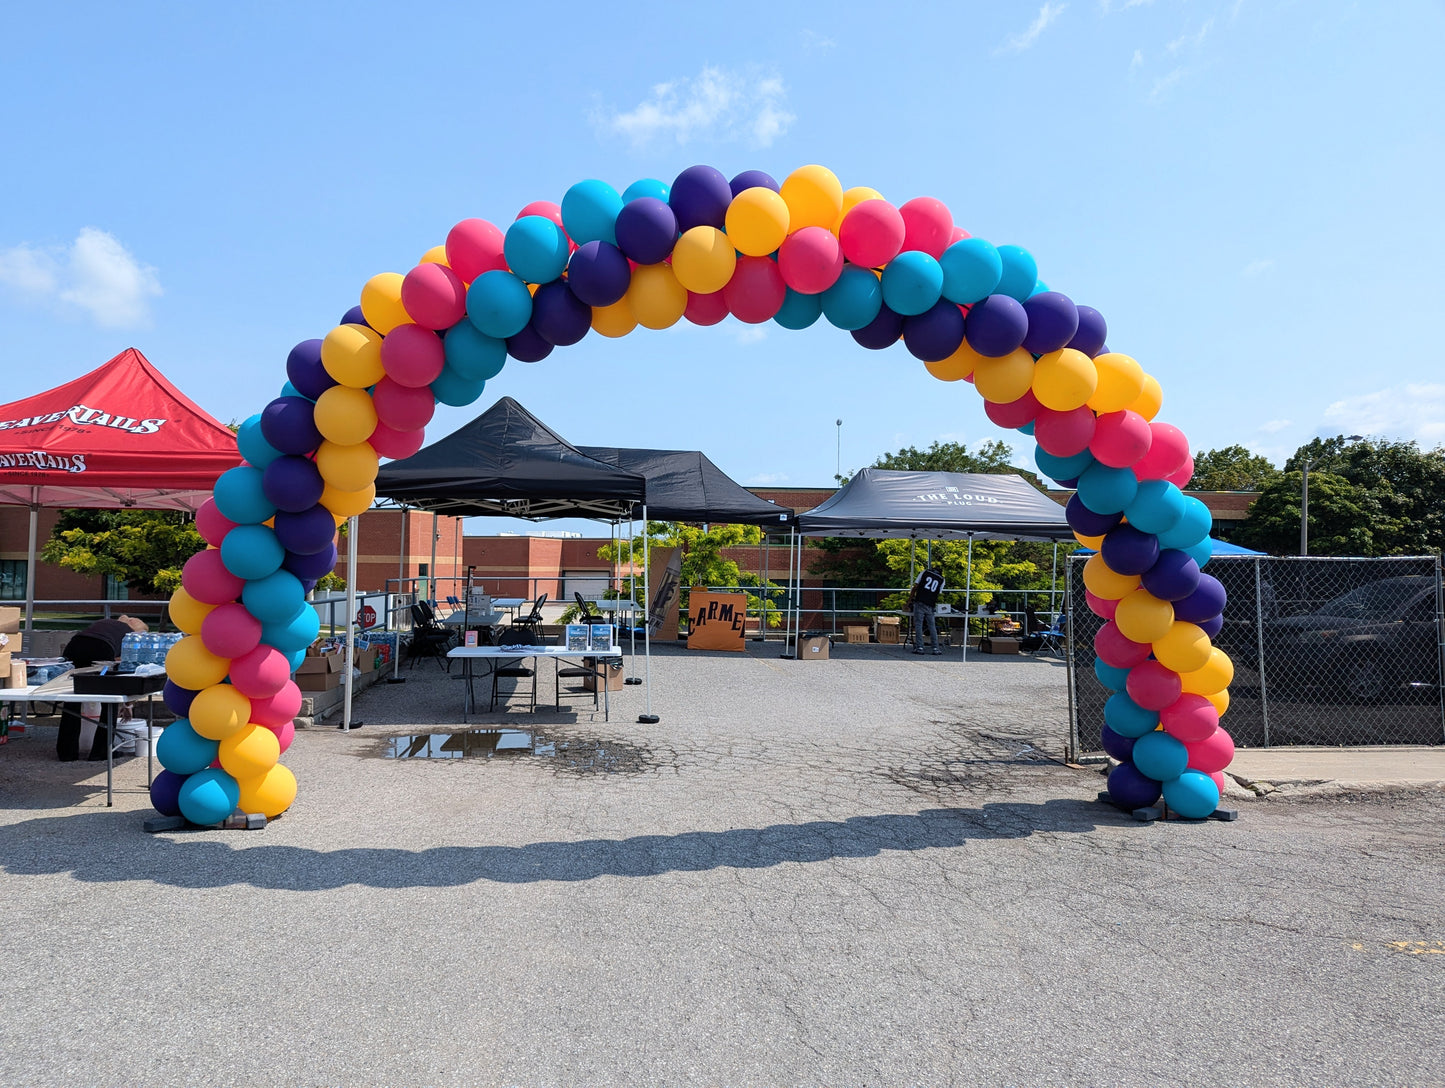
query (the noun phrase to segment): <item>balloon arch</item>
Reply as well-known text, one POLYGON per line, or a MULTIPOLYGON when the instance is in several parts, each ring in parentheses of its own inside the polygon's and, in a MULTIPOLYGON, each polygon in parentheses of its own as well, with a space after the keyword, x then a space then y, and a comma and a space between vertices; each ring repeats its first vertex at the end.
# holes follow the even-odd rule
POLYGON ((870 349, 902 343, 936 379, 973 384, 993 422, 1034 437, 1038 468, 1075 493, 1066 511, 1079 542, 1096 550, 1083 572, 1091 609, 1107 620, 1095 640, 1097 676, 1113 693, 1105 707, 1104 747, 1121 762, 1108 777, 1112 798, 1132 808, 1164 799, 1183 816, 1205 817, 1217 807, 1234 744, 1218 722, 1227 705, 1232 662, 1210 642, 1222 625, 1223 587, 1201 569, 1210 559, 1209 510, 1182 492, 1194 465, 1180 430, 1154 419, 1163 398, 1158 384, 1132 357, 1107 350, 1103 316, 1044 285, 1027 250, 970 237, 937 199, 919 197, 896 207, 867 187, 844 189, 832 171, 809 164, 779 183, 759 170, 728 178, 709 166, 691 166, 669 184, 647 178, 621 193, 599 180, 580 181, 557 203, 530 203, 504 231, 481 219, 463 220, 409 272, 374 275, 337 327, 290 350, 281 394, 240 426, 237 441, 246 463, 223 474, 196 520, 208 548, 188 560, 170 610, 184 636, 168 655, 165 700, 179 718, 161 737, 152 800, 157 809, 206 826, 238 810, 276 817, 295 801, 297 779, 279 760, 291 741, 302 695, 291 676, 320 627, 305 594, 336 563, 336 527, 372 505, 379 458, 405 458, 419 449, 436 404, 470 405, 510 358, 532 363, 594 331, 609 338, 687 321, 712 326, 726 317, 802 330, 822 318, 870 349))

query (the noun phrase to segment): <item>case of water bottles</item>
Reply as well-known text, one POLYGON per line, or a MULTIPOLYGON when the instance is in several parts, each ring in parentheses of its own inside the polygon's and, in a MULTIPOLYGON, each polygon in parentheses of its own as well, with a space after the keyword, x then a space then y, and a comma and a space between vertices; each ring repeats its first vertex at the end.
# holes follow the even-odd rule
POLYGON ((141 665, 153 665, 164 666, 166 658, 171 648, 184 636, 180 633, 132 632, 124 636, 122 641, 119 673, 133 672, 141 665))

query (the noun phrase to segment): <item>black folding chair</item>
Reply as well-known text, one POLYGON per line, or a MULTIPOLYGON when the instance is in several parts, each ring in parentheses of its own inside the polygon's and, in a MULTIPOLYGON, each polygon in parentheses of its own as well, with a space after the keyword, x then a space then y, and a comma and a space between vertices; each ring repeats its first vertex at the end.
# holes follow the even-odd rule
MULTIPOLYGON (((488 711, 495 710, 500 692, 499 685, 501 679, 506 678, 517 680, 531 678, 530 709, 535 713, 536 705, 536 668, 522 664, 526 657, 519 657, 514 659, 499 659, 492 671, 491 697, 488 711)), ((497 645, 501 647, 517 646, 518 647, 540 645, 535 628, 513 625, 502 630, 497 637, 497 645)))
MULTIPOLYGON (((537 598, 528 614, 517 618, 512 624, 513 628, 519 627, 530 628, 535 632, 542 622, 542 608, 549 596, 544 593, 537 598)), ((537 644, 543 644, 539 634, 537 644)))
POLYGON ((436 623, 435 619, 430 617, 422 602, 412 605, 410 610, 413 622, 412 636, 409 651, 409 668, 414 668, 419 657, 434 658, 446 671, 450 672, 450 661, 445 655, 452 645, 454 632, 436 623))
POLYGON ((594 610, 592 602, 585 599, 580 592, 574 591, 574 597, 579 610, 578 622, 584 622, 590 624, 608 622, 599 611, 594 610))

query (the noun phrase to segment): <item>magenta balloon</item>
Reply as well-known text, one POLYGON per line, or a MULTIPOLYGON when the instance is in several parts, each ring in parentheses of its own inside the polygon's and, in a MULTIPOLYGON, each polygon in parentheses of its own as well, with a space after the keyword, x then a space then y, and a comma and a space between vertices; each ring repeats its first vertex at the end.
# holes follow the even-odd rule
POLYGON ((992 422, 1005 429, 1015 429, 1034 422, 1042 407, 1030 389, 1021 397, 1014 401, 1005 403, 985 402, 984 407, 985 413, 992 422))
POLYGON ((678 229, 683 232, 700 225, 712 226, 719 230, 724 230, 727 209, 732 199, 733 193, 728 181, 719 171, 710 166, 697 165, 687 168, 678 175, 670 188, 668 202, 675 215, 678 229))
POLYGON ((182 572, 182 586, 191 597, 201 603, 218 605, 228 603, 239 598, 245 584, 244 580, 232 574, 225 568, 219 549, 207 549, 194 555, 184 564, 182 572))
POLYGON ((237 523, 231 521, 221 514, 212 497, 205 500, 197 510, 195 522, 197 530, 205 541, 210 545, 218 548, 223 538, 237 523))
POLYGON ((267 699, 279 693, 290 679, 290 663, 286 655, 271 646, 259 646, 231 662, 230 677, 232 686, 243 695, 253 699, 267 699))
POLYGON ((960 307, 946 299, 940 299, 928 311, 905 318, 903 336, 908 352, 924 362, 936 362, 947 358, 955 353, 963 342, 965 319, 960 307))
POLYGON ((918 197, 905 202, 898 210, 905 226, 905 234, 902 247, 902 251, 920 251, 938 259, 952 242, 953 222, 949 209, 939 200, 929 197, 918 197))
POLYGON ((1201 740, 1185 743, 1189 768, 1207 773, 1223 771, 1233 760, 1235 753, 1235 745, 1229 733, 1222 728, 1218 728, 1201 740))
POLYGON ((1178 470, 1190 455, 1187 437, 1176 427, 1167 423, 1151 422, 1149 426, 1151 433, 1151 443, 1148 451, 1133 467, 1139 479, 1163 479, 1178 470))
POLYGON ((990 357, 1002 357, 1010 354, 1021 346, 1028 331, 1028 317, 1021 303, 1007 295, 993 294, 972 305, 966 318, 965 333, 970 346, 979 354, 990 357))
POLYGON ((810 226, 793 233, 784 240, 778 252, 778 266, 786 285, 801 294, 821 294, 836 282, 844 267, 844 257, 837 238, 826 227, 810 226))
POLYGON ((433 331, 416 324, 402 324, 388 333, 381 346, 381 360, 387 375, 396 383, 406 387, 425 388, 439 376, 445 364, 445 353, 442 339, 433 331))
POLYGON ((584 338, 591 327, 592 315, 591 307, 580 299, 562 279, 539 286, 534 296, 531 322, 542 339, 555 346, 570 346, 584 338))
POLYGON ((279 744, 279 750, 283 754, 288 750, 294 740, 295 732, 294 721, 289 719, 278 725, 273 725, 257 722, 270 730, 277 736, 279 744))
POLYGON ((416 325, 434 330, 450 328, 466 314, 466 288, 460 277, 447 266, 436 262, 425 262, 416 266, 404 277, 401 289, 401 303, 416 325))
POLYGON ((396 460, 404 459, 411 456, 420 450, 425 440, 424 431, 420 428, 408 431, 397 430, 379 421, 373 433, 367 441, 379 456, 396 460))
POLYGON ((253 698, 251 708, 251 722, 270 728, 276 728, 292 722, 301 709, 303 698, 301 691, 294 681, 289 680, 284 683, 276 694, 266 698, 253 698))
POLYGON ((213 655, 225 658, 238 658, 252 651, 259 645, 262 626, 260 620, 255 617, 241 603, 227 603, 216 607, 203 619, 201 633, 202 643, 213 655))
POLYGON ((1218 709, 1205 696, 1191 693, 1183 693, 1170 705, 1160 710, 1160 719, 1165 731, 1186 744, 1203 740, 1211 735, 1219 725, 1218 709))
POLYGON ((874 199, 860 202, 843 217, 838 234, 841 249, 848 261, 865 268, 875 268, 883 266, 902 251, 907 229, 903 218, 898 209, 884 200, 874 199))
POLYGON ((588 306, 603 307, 614 304, 624 297, 630 285, 631 271, 627 258, 618 247, 603 241, 591 241, 581 245, 569 260, 567 282, 575 296, 588 306))
POLYGON ((1096 460, 1110 467, 1125 468, 1135 465, 1150 449, 1152 434, 1148 421, 1140 414, 1130 409, 1099 414, 1089 448, 1096 460))
MULTIPOLYGON (((378 421, 395 432, 413 432, 425 427, 433 417, 436 403, 435 397, 429 386, 413 387, 398 383, 388 376, 383 378, 373 389, 372 398, 378 421)), ((373 440, 373 448, 382 453, 373 440)))
POLYGON ((1179 674, 1155 660, 1147 660, 1129 670, 1126 680, 1126 692, 1131 699, 1142 708, 1161 712, 1176 702, 1181 695, 1182 683, 1179 674))
POLYGON ((1096 634, 1094 640, 1095 651, 1097 656, 1111 667, 1132 669, 1149 658, 1151 653, 1151 646, 1147 644, 1135 643, 1122 634, 1114 621, 1110 620, 1104 624, 1096 634))
POLYGON ((1086 405, 1066 412, 1042 407, 1036 415, 1034 437, 1039 447, 1047 453, 1060 458, 1074 457, 1088 449, 1096 428, 1096 416, 1086 405))

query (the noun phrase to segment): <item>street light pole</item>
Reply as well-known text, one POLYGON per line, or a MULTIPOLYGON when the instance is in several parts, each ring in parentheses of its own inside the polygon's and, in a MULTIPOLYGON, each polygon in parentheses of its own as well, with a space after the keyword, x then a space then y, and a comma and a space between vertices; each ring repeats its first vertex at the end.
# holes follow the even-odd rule
POLYGON ((836 434, 837 438, 835 468, 835 481, 841 482, 841 429, 843 421, 840 418, 836 420, 836 434))

